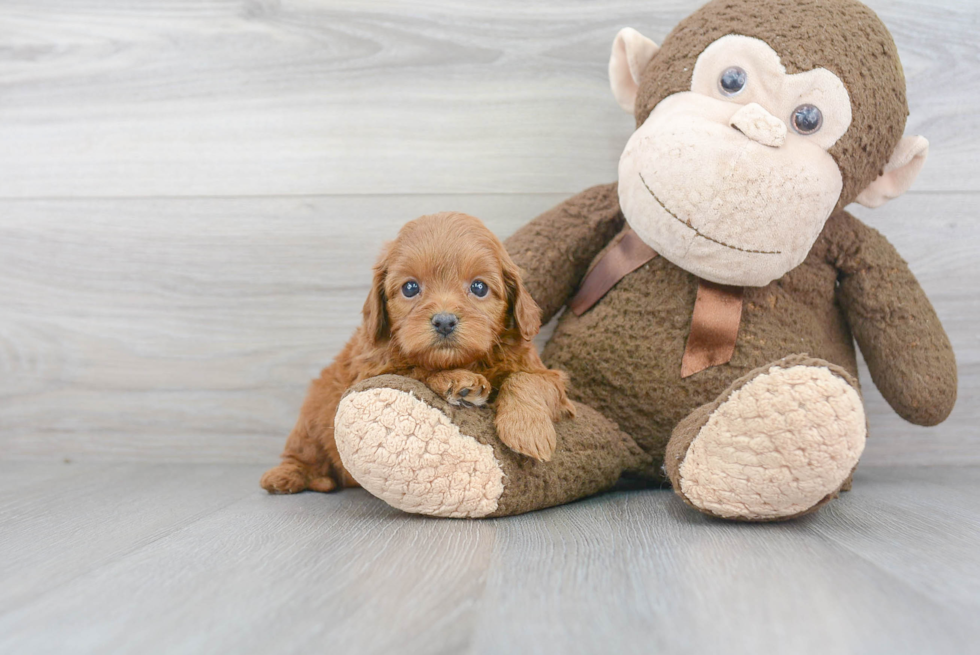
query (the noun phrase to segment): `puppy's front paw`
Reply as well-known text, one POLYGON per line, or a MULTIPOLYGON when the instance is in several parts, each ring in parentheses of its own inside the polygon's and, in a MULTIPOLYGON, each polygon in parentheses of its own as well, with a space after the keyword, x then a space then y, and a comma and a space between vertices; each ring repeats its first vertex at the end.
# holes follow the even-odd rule
POLYGON ((427 385, 434 391, 446 399, 450 404, 467 407, 472 406, 482 406, 486 403, 491 391, 491 385, 484 376, 464 369, 456 369, 437 373, 427 379, 427 385))
POLYGON ((513 450, 541 461, 549 461, 554 453, 557 443, 557 435, 553 422, 547 415, 524 411, 503 411, 499 410, 495 420, 498 436, 503 443, 513 450))

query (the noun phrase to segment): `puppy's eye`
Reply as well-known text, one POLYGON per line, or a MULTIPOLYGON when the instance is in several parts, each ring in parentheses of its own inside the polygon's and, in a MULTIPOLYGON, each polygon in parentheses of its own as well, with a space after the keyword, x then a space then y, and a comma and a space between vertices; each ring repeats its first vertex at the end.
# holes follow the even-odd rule
POLYGON ((747 74, 741 67, 734 66, 726 69, 721 75, 719 79, 719 88, 722 94, 730 97, 738 94, 744 89, 747 79, 747 74))
POLYGON ((486 283, 480 280, 477 280, 472 283, 470 287, 470 291, 476 296, 481 298, 486 296, 489 290, 489 289, 486 283))
POLYGON ((420 292, 420 288, 419 284, 415 281, 408 281, 402 285, 401 289, 403 296, 407 298, 411 298, 415 296, 420 292))

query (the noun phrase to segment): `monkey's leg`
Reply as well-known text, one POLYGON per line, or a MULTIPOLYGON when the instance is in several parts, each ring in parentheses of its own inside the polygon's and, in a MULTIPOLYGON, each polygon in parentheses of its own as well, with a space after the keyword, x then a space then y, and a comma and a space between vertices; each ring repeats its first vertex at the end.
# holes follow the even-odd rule
POLYGON ((336 417, 335 434, 339 451, 347 470, 368 491, 394 507, 409 512, 443 517, 476 518, 513 515, 569 502, 610 488, 624 471, 649 465, 648 457, 611 422, 586 406, 576 405, 577 416, 557 422, 557 448, 550 462, 540 462, 506 448, 496 435, 493 409, 452 406, 421 382, 386 374, 355 385, 341 401, 336 417))
POLYGON ((666 450, 665 469, 676 493, 689 504, 707 514, 735 520, 760 521, 786 520, 810 512, 837 496, 848 481, 865 446, 866 422, 862 400, 852 377, 842 369, 825 361, 796 355, 755 370, 735 382, 714 401, 697 409, 676 427, 666 450))

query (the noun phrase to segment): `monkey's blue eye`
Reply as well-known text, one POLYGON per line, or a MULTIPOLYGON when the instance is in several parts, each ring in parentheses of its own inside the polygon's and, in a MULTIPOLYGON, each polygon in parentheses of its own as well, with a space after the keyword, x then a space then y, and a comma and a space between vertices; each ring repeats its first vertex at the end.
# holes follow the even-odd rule
POLYGON ((401 289, 403 296, 407 298, 411 298, 415 296, 420 292, 420 288, 419 284, 415 281, 408 281, 402 285, 401 289))
POLYGON ((729 96, 734 96, 741 92, 744 88, 747 80, 747 75, 745 71, 739 67, 733 66, 725 70, 719 79, 719 87, 722 94, 729 96))
POLYGON ((470 291, 476 296, 481 298, 486 296, 489 290, 489 289, 485 282, 477 280, 472 283, 470 287, 470 291))
POLYGON ((807 104, 797 107, 794 111, 791 122, 795 131, 802 135, 807 135, 812 134, 819 130, 822 124, 822 113, 816 106, 807 104))

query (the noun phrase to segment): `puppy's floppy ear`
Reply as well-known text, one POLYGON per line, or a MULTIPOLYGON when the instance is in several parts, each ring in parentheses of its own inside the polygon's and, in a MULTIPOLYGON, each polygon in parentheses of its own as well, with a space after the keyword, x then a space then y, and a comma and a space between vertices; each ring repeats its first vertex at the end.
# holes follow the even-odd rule
POLYGON ((372 285, 362 311, 365 329, 368 336, 375 344, 391 337, 390 323, 386 305, 387 299, 385 289, 385 285, 387 274, 387 263, 391 245, 387 243, 373 269, 372 285))
POLYGON ((508 312, 514 327, 519 331, 523 339, 530 340, 540 331, 541 319, 541 310, 523 284, 520 270, 501 245, 501 259, 504 281, 507 289, 508 301, 508 312))

